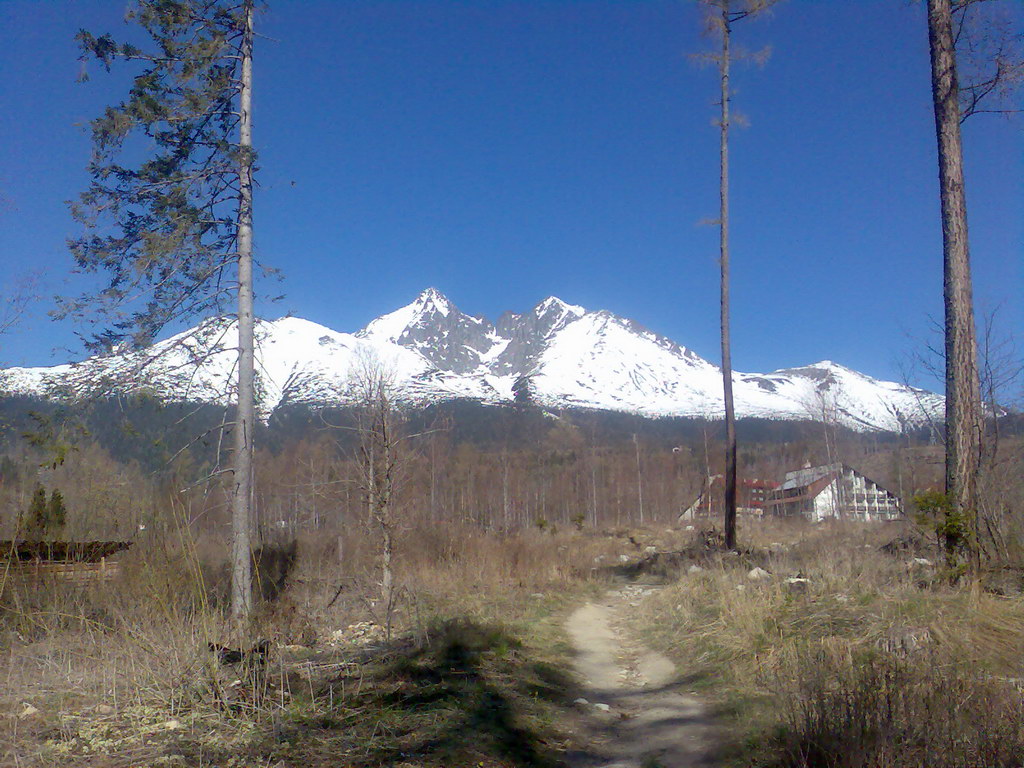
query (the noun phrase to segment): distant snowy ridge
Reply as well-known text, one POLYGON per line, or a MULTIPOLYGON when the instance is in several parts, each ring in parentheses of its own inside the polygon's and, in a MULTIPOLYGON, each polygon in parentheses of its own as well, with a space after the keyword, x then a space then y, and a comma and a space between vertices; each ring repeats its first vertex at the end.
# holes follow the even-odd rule
MULTIPOLYGON (((548 408, 584 408, 628 412, 650 417, 676 416, 718 419, 723 416, 720 368, 673 341, 606 311, 589 311, 551 296, 524 314, 505 313, 496 323, 464 314, 442 294, 431 287, 406 306, 379 317, 355 334, 341 333, 300 318, 289 317, 257 324, 257 392, 264 417, 283 404, 344 405, 353 402, 353 372, 375 359, 393 376, 397 399, 414 406, 465 398, 489 404, 529 401, 548 408)), ((93 357, 77 364, 0 370, 0 391, 67 399, 94 393, 144 391, 166 400, 226 403, 232 399, 231 383, 236 362, 234 324, 227 320, 212 320, 141 351, 93 357)), ((944 413, 943 397, 893 382, 880 381, 827 360, 810 365, 763 374, 733 373, 737 417, 833 421, 860 431, 897 431, 922 425, 944 413)))

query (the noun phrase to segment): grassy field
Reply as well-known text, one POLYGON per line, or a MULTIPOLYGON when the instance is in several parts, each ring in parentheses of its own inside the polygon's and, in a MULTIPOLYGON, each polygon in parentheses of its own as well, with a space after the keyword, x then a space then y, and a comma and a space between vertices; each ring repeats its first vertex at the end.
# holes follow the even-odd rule
POLYGON ((1019 572, 988 573, 982 582, 952 588, 937 567, 938 553, 908 524, 786 524, 748 521, 740 533, 748 552, 738 555, 710 552, 698 557, 677 582, 642 604, 634 621, 649 643, 670 655, 733 724, 732 761, 737 765, 781 768, 939 766, 1020 766, 1024 760, 1024 603, 1019 572))

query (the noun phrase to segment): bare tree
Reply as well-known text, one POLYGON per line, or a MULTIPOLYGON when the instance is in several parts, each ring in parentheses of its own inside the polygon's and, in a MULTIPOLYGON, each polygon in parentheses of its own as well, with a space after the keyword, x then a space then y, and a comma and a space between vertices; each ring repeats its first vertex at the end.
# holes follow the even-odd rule
POLYGON ((1024 32, 1020 29, 1019 16, 1015 21, 1009 0, 951 0, 954 41, 959 72, 959 103, 961 124, 974 114, 1018 114, 1021 110, 1015 98, 1024 78, 1024 32))
POLYGON ((365 499, 370 522, 379 529, 381 540, 380 564, 381 570, 381 599, 384 605, 385 627, 388 638, 391 633, 391 623, 396 594, 394 567, 395 543, 398 521, 395 509, 396 493, 402 469, 401 452, 408 437, 401 428, 402 418, 395 401, 395 373, 388 365, 370 352, 365 352, 358 357, 350 375, 350 393, 356 402, 356 428, 358 439, 358 459, 359 483, 365 499))
POLYGON ((726 441, 724 528, 726 549, 736 549, 737 481, 737 445, 731 359, 729 233, 729 165, 728 138, 731 121, 736 119, 730 115, 730 67, 734 60, 751 58, 762 63, 768 58, 768 49, 753 55, 734 51, 731 46, 733 24, 763 12, 778 0, 700 0, 705 7, 705 19, 709 30, 721 38, 720 53, 704 55, 698 58, 718 63, 721 93, 720 138, 720 264, 721 274, 720 317, 726 441))
POLYGON ((1017 345, 1016 338, 999 320, 999 306, 982 313, 978 354, 980 393, 983 404, 983 417, 986 427, 986 434, 982 454, 982 464, 987 465, 997 452, 1000 435, 1000 417, 1006 413, 1006 407, 1013 407, 1022 404, 1016 398, 1024 393, 1013 390, 1020 388, 1024 374, 1024 357, 1017 345))
POLYGON ((985 431, 983 435, 978 484, 978 505, 977 510, 979 538, 978 545, 981 554, 1009 559, 1007 528, 1014 515, 1013 487, 1019 487, 1019 470, 1022 457, 1019 445, 1014 452, 1012 441, 1002 441, 1001 419, 1007 412, 1007 408, 1021 405, 1016 398, 1023 394, 1024 362, 1013 335, 999 324, 997 307, 982 314, 978 354, 980 390, 983 404, 982 414, 985 431))

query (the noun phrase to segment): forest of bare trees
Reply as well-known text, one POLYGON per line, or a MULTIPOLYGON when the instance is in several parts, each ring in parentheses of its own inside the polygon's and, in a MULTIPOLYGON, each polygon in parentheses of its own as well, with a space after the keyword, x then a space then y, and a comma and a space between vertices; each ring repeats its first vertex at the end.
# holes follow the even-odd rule
MULTIPOLYGON (((642 492, 645 524, 672 526, 702 490, 708 472, 722 474, 722 444, 713 421, 700 429, 670 433, 597 430, 584 419, 536 420, 510 409, 505 416, 508 433, 503 440, 470 437, 451 427, 451 416, 412 421, 377 397, 374 408, 307 417, 304 427, 271 429, 255 459, 261 480, 255 496, 260 536, 271 541, 307 531, 340 531, 348 527, 381 530, 445 521, 470 524, 485 530, 507 531, 525 528, 626 527, 640 525, 638 498, 642 492)), ((44 484, 65 492, 70 530, 83 537, 134 537, 140 524, 150 533, 181 523, 164 506, 213 462, 195 445, 164 469, 156 456, 146 465, 122 458, 131 447, 107 436, 105 444, 82 437, 71 460, 40 475, 44 484), (89 488, 106 489, 99 497, 89 488)), ((742 479, 780 480, 785 472, 805 465, 841 461, 860 467, 908 501, 914 493, 941 485, 938 447, 928 443, 927 437, 863 436, 832 426, 826 430, 811 423, 788 430, 786 439, 747 436, 737 461, 742 479)), ((11 445, 4 491, 9 511, 27 507, 38 474, 38 451, 11 445)), ((199 485, 186 492, 188 515, 201 529, 227 531, 226 487, 199 485)), ((9 529, 15 522, 9 514, 0 522, 9 529)))

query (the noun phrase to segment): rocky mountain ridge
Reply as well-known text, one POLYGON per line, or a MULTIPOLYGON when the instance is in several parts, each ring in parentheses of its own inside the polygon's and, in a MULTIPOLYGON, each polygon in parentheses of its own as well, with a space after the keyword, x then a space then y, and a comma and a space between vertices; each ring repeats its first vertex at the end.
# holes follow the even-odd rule
MULTIPOLYGON (((296 317, 258 322, 258 392, 264 416, 282 404, 346 405, 358 398, 353 373, 375 367, 388 371, 398 400, 416 406, 466 398, 488 404, 529 403, 548 408, 586 408, 629 412, 651 417, 670 416, 722 418, 722 389, 720 368, 688 349, 629 320, 605 311, 591 311, 550 296, 525 314, 505 313, 495 323, 463 313, 437 289, 427 289, 408 305, 377 318, 355 334, 342 333, 296 317)), ((230 402, 234 364, 234 324, 217 318, 141 351, 93 357, 79 363, 43 368, 13 368, 0 371, 0 389, 8 393, 70 398, 98 392, 146 391, 170 401, 230 402)), ((914 429, 943 413, 943 398, 933 393, 871 378, 829 360, 768 373, 734 373, 737 416, 793 420, 826 419, 861 431, 914 429)))

